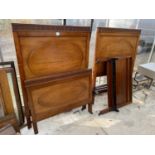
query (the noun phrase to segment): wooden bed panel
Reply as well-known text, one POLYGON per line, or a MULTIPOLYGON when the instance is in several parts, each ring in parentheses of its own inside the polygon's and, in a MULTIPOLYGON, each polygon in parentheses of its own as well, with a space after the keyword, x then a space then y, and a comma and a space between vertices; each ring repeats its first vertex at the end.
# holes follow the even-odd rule
POLYGON ((0 71, 0 85, 1 97, 0 101, 2 101, 2 103, 0 103, 4 106, 1 106, 5 109, 3 109, 5 114, 6 115, 14 113, 13 103, 12 99, 9 85, 8 81, 7 74, 6 70, 1 68, 0 71))
POLYGON ((133 36, 134 37, 126 36, 119 36, 119 33, 118 36, 112 37, 114 36, 100 36, 100 40, 98 44, 99 47, 97 52, 96 59, 101 58, 105 58, 124 56, 129 56, 131 55, 134 59, 135 55, 135 46, 137 43, 137 38, 133 36))
POLYGON ((132 59, 130 58, 125 58, 127 59, 123 59, 119 61, 118 62, 116 66, 116 70, 119 70, 118 74, 117 72, 116 75, 117 75, 116 78, 116 89, 117 99, 118 107, 120 107, 130 103, 132 103, 132 59))
POLYGON ((41 85, 38 89, 38 86, 36 89, 34 88, 30 90, 32 94, 33 104, 34 104, 34 108, 36 115, 50 111, 53 113, 58 109, 60 108, 64 108, 69 106, 72 104, 77 104, 79 101, 80 105, 82 101, 89 100, 89 89, 90 91, 89 84, 89 77, 80 77, 80 78, 68 80, 60 81, 62 82, 56 83, 57 82, 52 83, 52 81, 46 85, 41 85))
MULTIPOLYGON (((28 103, 28 96, 25 85, 25 81, 43 77, 51 75, 51 76, 58 75, 62 73, 67 74, 73 71, 78 71, 83 70, 88 68, 89 48, 90 33, 91 31, 90 27, 63 26, 44 25, 26 24, 19 24, 13 23, 12 27, 17 58, 21 81, 23 93, 25 109, 28 127, 31 128, 31 109, 28 103)), ((37 81, 33 81, 34 83, 37 81)))
POLYGON ((22 75, 24 71, 24 79, 26 80, 47 75, 52 74, 67 72, 77 70, 84 69, 88 67, 89 49, 90 31, 90 27, 84 27, 62 26, 53 26, 41 25, 21 24, 12 24, 14 36, 17 55, 18 58, 18 62, 22 75))
POLYGON ((1 69, 0 67, 0 105, 3 107, 0 107, 5 113, 3 113, 3 117, 5 114, 5 116, 9 114, 15 113, 15 114, 17 117, 18 122, 20 126, 23 125, 24 121, 24 114, 23 112, 21 100, 19 92, 18 85, 16 77, 16 73, 14 63, 13 61, 10 61, 6 62, 1 62, 0 65, 1 69))
MULTIPOLYGON (((130 58, 125 58, 116 61, 116 98, 117 106, 119 107, 123 106, 132 102, 132 74, 131 76, 132 70, 132 59, 130 58)), ((111 90, 112 89, 111 80, 112 72, 111 68, 107 68, 108 84, 108 89, 111 90)), ((110 91, 108 93, 109 106, 111 109, 112 103, 111 99, 112 97, 112 92, 110 91)), ((109 67, 108 65, 107 67, 109 67)))
MULTIPOLYGON (((127 83, 128 85, 127 76, 127 72, 129 72, 129 70, 127 70, 127 66, 126 61, 128 60, 124 59, 121 59, 123 60, 118 60, 116 63, 116 89, 117 99, 116 97, 117 101, 117 105, 119 108, 119 105, 125 104, 127 101, 127 92, 128 88, 127 83)), ((131 83, 131 78, 130 81, 131 83)))
POLYGON ((24 70, 26 78, 27 79, 28 79, 41 76, 63 72, 76 70, 83 69, 87 67, 87 53, 86 45, 88 40, 84 37, 71 37, 73 38, 67 37, 21 37, 20 39, 22 56, 23 60, 24 70))
MULTIPOLYGON (((97 59, 102 59, 115 57, 126 56, 131 56, 132 58, 132 67, 133 69, 136 53, 137 48, 140 34, 140 30, 127 29, 109 28, 98 28, 97 34, 96 47, 95 57, 95 61, 96 63, 97 59)), ((94 77, 95 75, 97 76, 106 75, 106 69, 105 65, 98 64, 94 63, 94 67, 93 71, 94 73, 94 77)))
POLYGON ((112 78, 111 78, 113 73, 111 64, 107 62, 109 60, 114 58, 118 59, 116 61, 116 102, 118 107, 119 107, 123 106, 132 102, 132 74, 135 58, 140 35, 140 30, 125 29, 111 28, 98 28, 97 32, 96 47, 94 63, 93 72, 93 86, 95 89, 96 77, 101 76, 107 75, 108 87, 108 103, 110 110, 112 106, 112 100, 113 96, 112 91, 112 78))
POLYGON ((28 91, 29 99, 29 106, 32 112, 32 118, 34 118, 33 123, 38 121, 49 117, 59 113, 67 111, 80 106, 87 105, 88 103, 89 107, 92 103, 92 89, 91 85, 92 81, 92 74, 91 70, 85 70, 77 72, 71 73, 65 76, 58 76, 53 78, 53 76, 43 77, 38 79, 30 80, 26 81, 25 83, 28 91))

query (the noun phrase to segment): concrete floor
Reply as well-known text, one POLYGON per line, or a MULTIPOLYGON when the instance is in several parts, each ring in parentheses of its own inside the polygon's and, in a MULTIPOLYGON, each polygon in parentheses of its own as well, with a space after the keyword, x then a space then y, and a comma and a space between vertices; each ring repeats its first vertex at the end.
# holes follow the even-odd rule
MULTIPOLYGON (((120 113, 114 112, 110 112, 106 114, 99 116, 98 115, 99 110, 103 109, 103 107, 106 107, 107 99, 107 94, 96 96, 95 100, 95 104, 93 107, 94 114, 92 115, 87 112, 87 110, 81 112, 80 108, 72 110, 73 111, 57 115, 39 122, 38 121, 39 134, 42 135, 128 135, 155 134, 155 87, 151 87, 150 89, 144 89, 137 91, 133 93, 133 103, 124 107, 120 108, 120 113)), ((21 130, 21 134, 28 135, 34 134, 32 129, 28 130, 26 127, 21 130)))

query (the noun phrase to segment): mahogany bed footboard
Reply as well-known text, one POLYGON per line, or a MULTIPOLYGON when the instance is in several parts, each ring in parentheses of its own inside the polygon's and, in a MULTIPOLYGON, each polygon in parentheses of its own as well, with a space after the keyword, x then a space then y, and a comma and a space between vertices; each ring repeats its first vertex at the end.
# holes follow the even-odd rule
POLYGON ((82 71, 71 72, 67 74, 63 74, 54 76, 48 76, 30 80, 25 81, 25 83, 27 90, 29 101, 29 105, 31 112, 32 116, 32 120, 34 131, 35 133, 39 133, 38 132, 37 122, 41 120, 57 114, 71 110, 80 106, 87 105, 88 103, 88 110, 91 114, 92 112, 92 81, 91 77, 92 75, 92 71, 87 69, 82 71))

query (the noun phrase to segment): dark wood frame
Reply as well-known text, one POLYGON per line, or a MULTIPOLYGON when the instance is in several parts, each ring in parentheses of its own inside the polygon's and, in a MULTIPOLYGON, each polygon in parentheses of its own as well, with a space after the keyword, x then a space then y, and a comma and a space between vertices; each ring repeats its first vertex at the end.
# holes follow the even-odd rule
MULTIPOLYGON (((101 110, 99 114, 100 115, 110 111, 114 111, 119 112, 118 108, 119 108, 126 105, 131 103, 132 101, 132 57, 119 57, 115 58, 111 58, 107 60, 98 60, 98 63, 106 63, 107 77, 107 83, 108 89, 107 87, 108 93, 108 108, 101 110), (122 104, 118 104, 117 101, 117 95, 116 84, 119 85, 117 80, 118 76, 116 73, 117 71, 116 64, 117 66, 117 61, 119 61, 120 60, 126 60, 126 73, 127 71, 126 79, 123 79, 127 81, 126 94, 125 102, 122 104), (115 68, 113 68, 112 63, 112 59, 115 59, 115 68)), ((123 71, 122 74, 124 74, 123 71)))
POLYGON ((8 73, 12 73, 11 74, 13 85, 13 87, 15 95, 16 103, 18 111, 19 118, 19 122, 20 126, 24 124, 24 114, 22 106, 21 98, 20 96, 18 84, 16 72, 14 62, 12 61, 8 61, 6 62, 0 62, 0 66, 2 66, 4 70, 8 73))

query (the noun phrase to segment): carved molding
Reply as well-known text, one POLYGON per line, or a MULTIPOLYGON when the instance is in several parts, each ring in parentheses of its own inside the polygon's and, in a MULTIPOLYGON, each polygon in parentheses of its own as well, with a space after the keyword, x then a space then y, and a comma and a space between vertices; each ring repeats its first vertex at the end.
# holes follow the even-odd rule
POLYGON ((131 34, 131 35, 135 34, 139 36, 141 31, 140 29, 132 29, 118 28, 112 28, 98 27, 97 29, 99 33, 118 33, 131 34))
POLYGON ((78 78, 82 76, 87 76, 92 74, 92 70, 90 69, 83 69, 85 70, 81 70, 69 72, 64 73, 54 74, 47 76, 39 77, 27 80, 25 80, 25 84, 27 88, 35 86, 39 86, 43 84, 49 83, 49 81, 59 81, 67 79, 70 77, 71 79, 74 78, 75 78, 75 76, 78 78))
POLYGON ((66 31, 73 32, 77 32, 75 31, 82 32, 91 32, 91 28, 90 27, 76 26, 68 26, 52 25, 45 25, 29 24, 24 24, 12 23, 12 28, 14 32, 21 31, 33 31, 37 30, 37 31, 41 30, 45 30, 58 31, 63 31, 68 32, 66 31))

